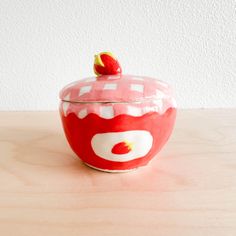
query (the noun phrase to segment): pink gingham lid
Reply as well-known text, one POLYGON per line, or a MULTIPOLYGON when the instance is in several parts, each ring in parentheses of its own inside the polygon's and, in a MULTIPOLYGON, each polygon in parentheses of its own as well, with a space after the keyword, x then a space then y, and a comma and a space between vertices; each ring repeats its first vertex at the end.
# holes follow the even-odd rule
POLYGON ((164 82, 154 78, 140 76, 126 75, 119 74, 117 75, 104 75, 97 77, 92 77, 79 80, 69 84, 62 89, 60 93, 60 98, 62 101, 73 102, 136 102, 149 100, 163 99, 167 99, 172 97, 172 91, 169 85, 164 82))

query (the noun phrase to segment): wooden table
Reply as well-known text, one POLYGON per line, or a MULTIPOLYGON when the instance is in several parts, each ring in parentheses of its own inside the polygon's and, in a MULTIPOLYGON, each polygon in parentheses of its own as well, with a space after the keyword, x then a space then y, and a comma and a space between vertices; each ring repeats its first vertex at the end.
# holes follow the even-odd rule
POLYGON ((148 166, 129 173, 117 174, 110 174, 93 170, 84 165, 71 151, 65 139, 57 112, 0 112, 0 236, 17 235, 15 236, 28 235, 32 236, 75 235, 156 235, 160 236, 171 235, 189 236, 194 235, 236 235, 236 110, 185 110, 179 112, 174 132, 168 144, 148 166))

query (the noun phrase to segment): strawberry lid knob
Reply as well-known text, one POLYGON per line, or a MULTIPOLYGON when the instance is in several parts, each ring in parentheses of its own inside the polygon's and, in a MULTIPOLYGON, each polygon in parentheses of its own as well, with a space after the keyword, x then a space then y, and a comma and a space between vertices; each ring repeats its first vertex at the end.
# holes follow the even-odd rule
POLYGON ((114 75, 121 74, 122 71, 119 63, 115 56, 112 53, 108 52, 102 52, 96 55, 95 54, 94 63, 94 72, 97 76, 106 75, 114 75))

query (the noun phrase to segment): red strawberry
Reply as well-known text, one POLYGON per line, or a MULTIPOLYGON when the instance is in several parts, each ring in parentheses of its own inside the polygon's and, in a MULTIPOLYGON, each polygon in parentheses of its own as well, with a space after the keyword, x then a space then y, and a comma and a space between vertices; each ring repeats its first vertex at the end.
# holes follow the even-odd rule
POLYGON ((112 53, 108 52, 103 52, 96 55, 95 54, 94 65, 94 70, 95 74, 99 76, 102 75, 111 75, 120 74, 122 71, 120 65, 118 61, 112 53))
POLYGON ((132 149, 133 144, 126 141, 122 141, 124 142, 116 143, 118 144, 114 145, 111 151, 114 154, 124 154, 129 153, 132 149))

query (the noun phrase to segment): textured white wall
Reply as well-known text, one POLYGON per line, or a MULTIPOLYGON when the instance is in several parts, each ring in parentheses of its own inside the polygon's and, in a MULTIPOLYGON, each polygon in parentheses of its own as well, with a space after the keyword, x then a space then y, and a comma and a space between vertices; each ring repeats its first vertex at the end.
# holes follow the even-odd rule
POLYGON ((92 74, 93 54, 100 51, 109 50, 115 53, 118 57, 125 73, 152 76, 159 78, 172 84, 176 90, 178 105, 183 108, 214 107, 236 107, 236 3, 232 0, 200 0, 196 1, 182 0, 164 1, 118 0, 73 0, 55 1, 43 0, 0 0, 0 110, 53 110, 58 108, 58 93, 61 87, 70 82, 92 74))

